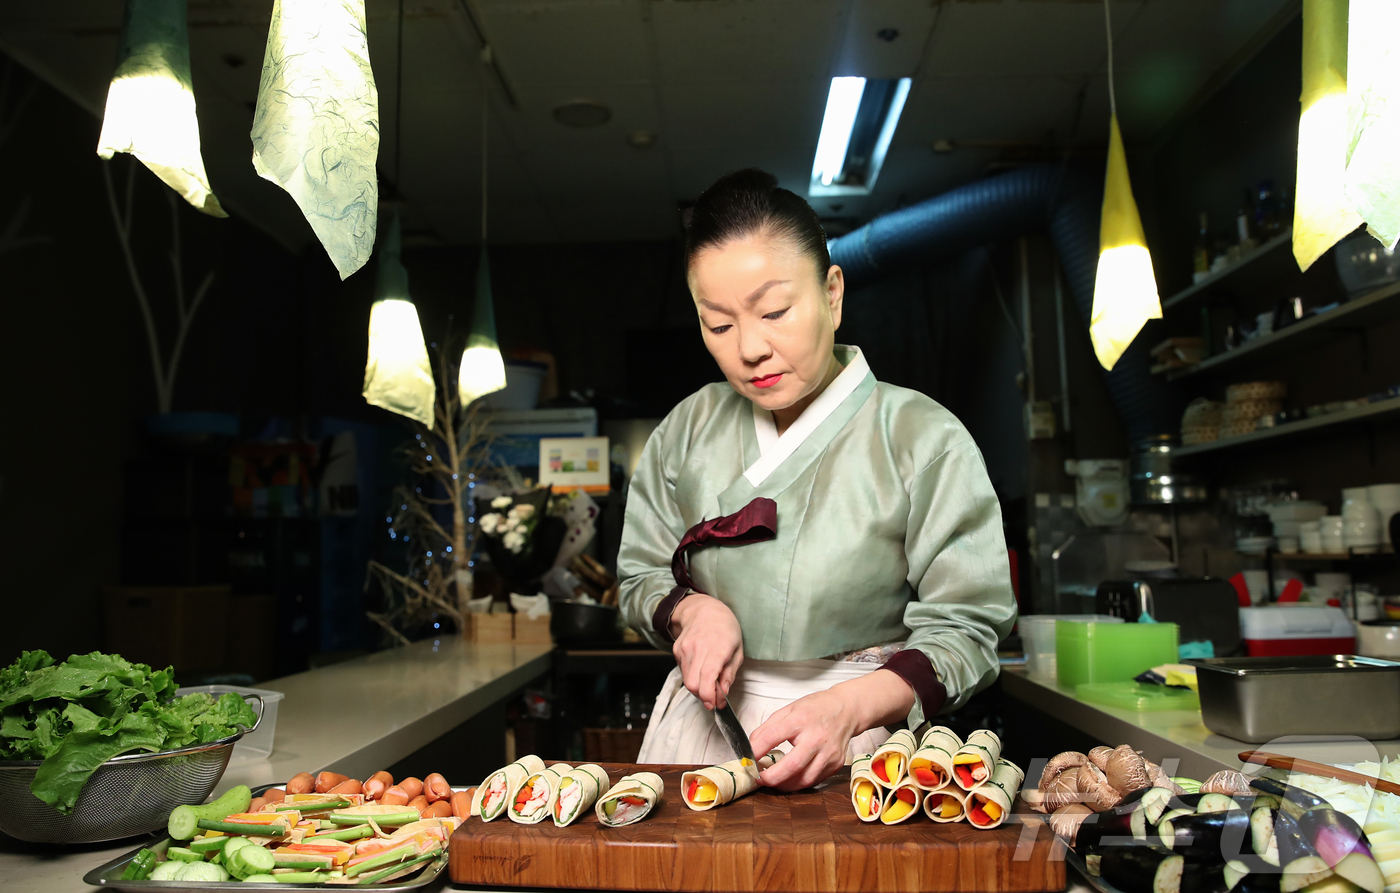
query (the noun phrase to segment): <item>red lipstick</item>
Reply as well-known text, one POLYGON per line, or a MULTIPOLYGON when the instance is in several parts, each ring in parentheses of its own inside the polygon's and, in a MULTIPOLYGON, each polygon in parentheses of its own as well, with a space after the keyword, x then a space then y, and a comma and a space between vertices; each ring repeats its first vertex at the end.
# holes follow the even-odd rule
POLYGON ((756 387, 765 389, 776 385, 780 380, 783 374, 781 373, 777 373, 751 379, 751 383, 756 387))

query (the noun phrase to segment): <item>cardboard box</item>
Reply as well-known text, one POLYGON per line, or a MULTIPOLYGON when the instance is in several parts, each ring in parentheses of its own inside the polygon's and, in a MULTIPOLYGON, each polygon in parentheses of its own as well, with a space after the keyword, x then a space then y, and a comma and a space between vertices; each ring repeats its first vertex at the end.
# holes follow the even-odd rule
POLYGON ((513 615, 508 613, 500 614, 469 614, 466 634, 466 638, 473 642, 496 643, 509 643, 513 638, 513 615))
POLYGON ((547 644, 552 642, 550 631, 550 620, 548 616, 533 620, 528 619, 522 614, 511 615, 515 618, 513 640, 518 643, 547 644))

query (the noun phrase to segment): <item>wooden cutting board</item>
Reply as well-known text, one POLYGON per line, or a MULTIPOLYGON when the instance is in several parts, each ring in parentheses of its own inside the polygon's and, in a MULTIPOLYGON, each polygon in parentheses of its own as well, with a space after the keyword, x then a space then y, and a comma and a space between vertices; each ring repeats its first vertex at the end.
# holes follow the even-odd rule
POLYGON ((1038 816, 1023 822, 1019 813, 997 830, 980 831, 965 823, 936 824, 921 816, 896 826, 862 823, 855 815, 848 796, 848 774, 844 771, 819 788, 785 795, 764 788, 736 802, 703 813, 687 809, 680 796, 680 774, 692 767, 603 764, 613 782, 640 768, 659 773, 665 782, 664 800, 645 821, 620 828, 605 828, 592 812, 567 828, 556 828, 551 821, 528 827, 502 818, 490 823, 471 818, 450 839, 450 877, 456 884, 613 890, 817 893, 935 893, 939 891, 1061 891, 1067 884, 1062 850, 1038 816))

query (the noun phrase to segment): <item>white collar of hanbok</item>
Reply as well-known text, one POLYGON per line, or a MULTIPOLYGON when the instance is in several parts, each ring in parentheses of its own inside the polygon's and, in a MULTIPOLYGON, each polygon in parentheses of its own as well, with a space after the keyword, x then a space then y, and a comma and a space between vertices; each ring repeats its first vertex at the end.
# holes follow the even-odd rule
POLYGON ((744 476, 752 486, 758 486, 790 456, 856 389, 869 373, 868 364, 859 348, 853 346, 837 345, 838 349, 851 352, 851 358, 842 371, 783 433, 779 435, 771 412, 753 404, 753 417, 760 458, 744 471, 744 476))

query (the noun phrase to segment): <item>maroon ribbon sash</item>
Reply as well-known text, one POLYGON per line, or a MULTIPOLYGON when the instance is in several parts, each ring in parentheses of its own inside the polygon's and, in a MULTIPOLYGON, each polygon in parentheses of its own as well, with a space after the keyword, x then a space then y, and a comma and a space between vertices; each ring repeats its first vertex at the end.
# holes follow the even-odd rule
POLYGON ((674 552, 671 565, 674 577, 678 585, 696 589, 690 576, 687 561, 689 550, 714 545, 741 545, 774 539, 776 535, 777 512, 776 501, 760 496, 735 513, 698 523, 686 532, 674 552))

